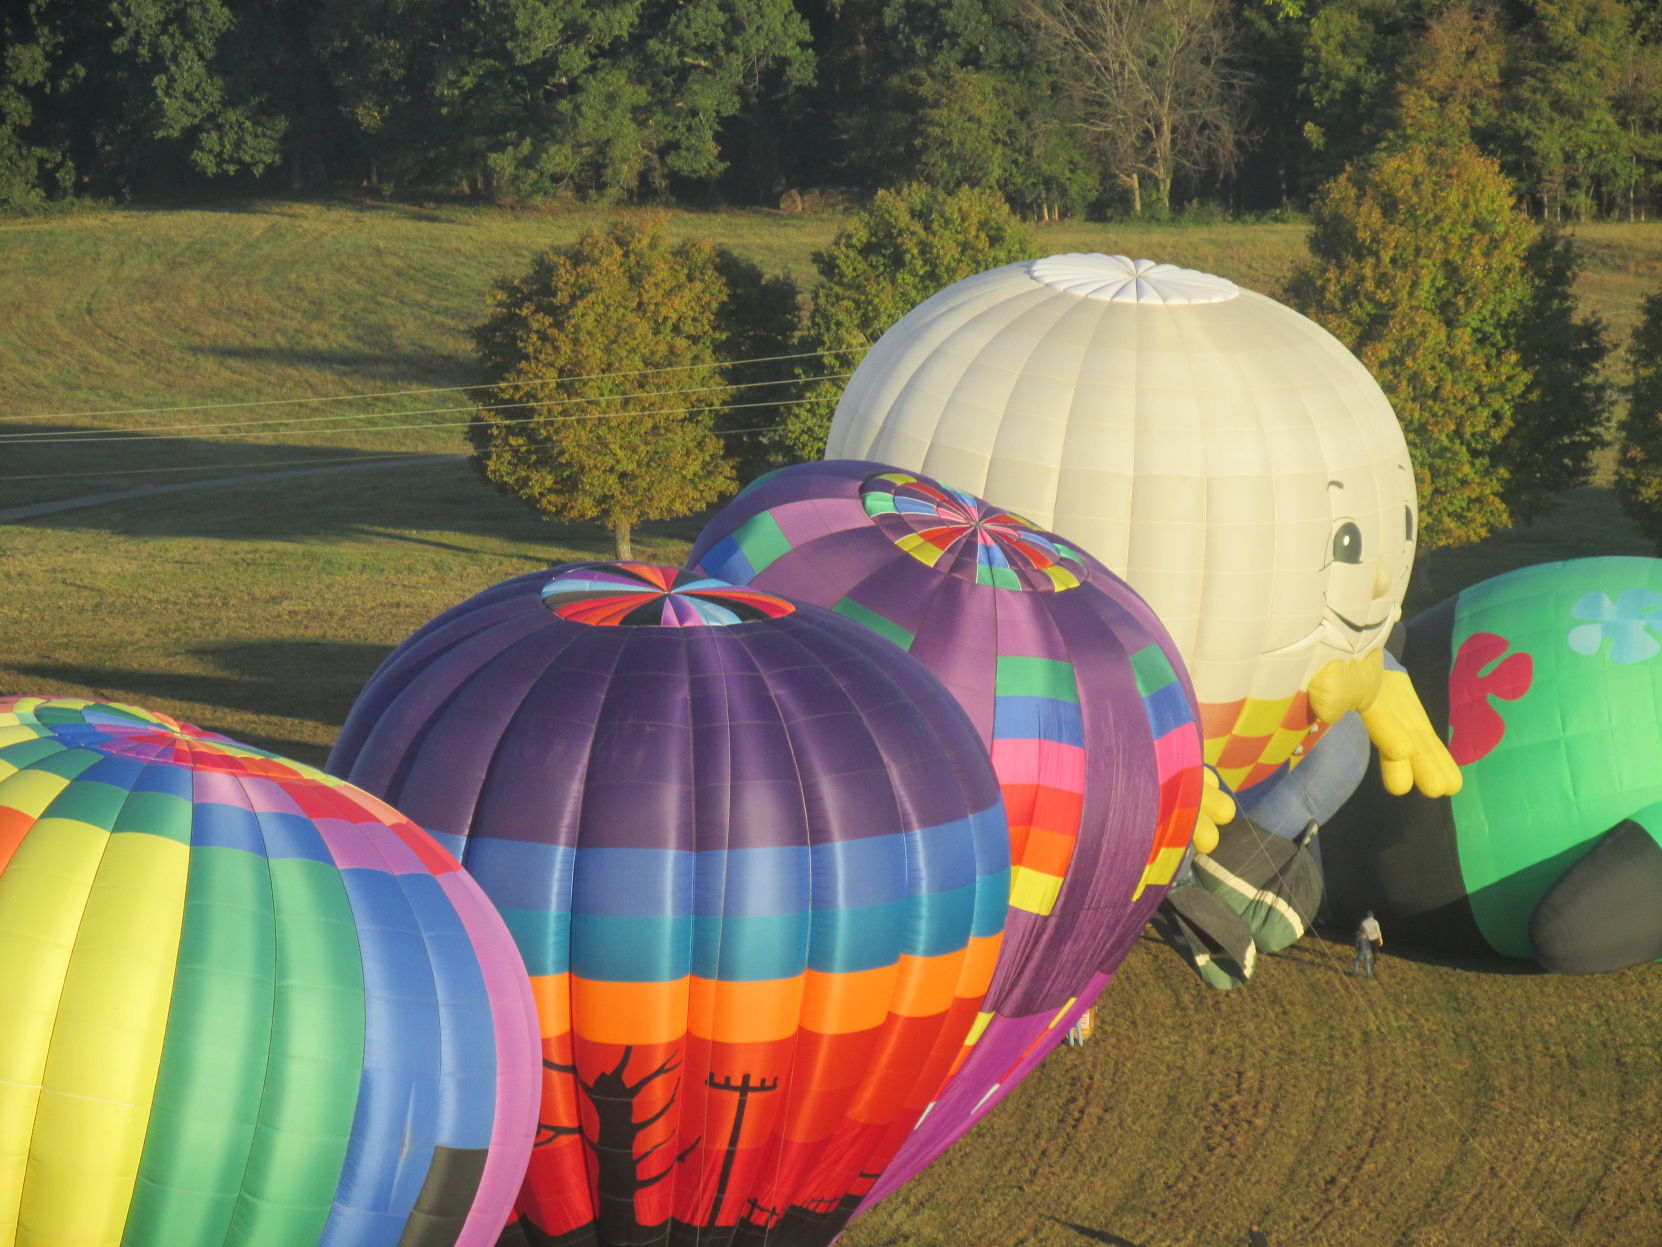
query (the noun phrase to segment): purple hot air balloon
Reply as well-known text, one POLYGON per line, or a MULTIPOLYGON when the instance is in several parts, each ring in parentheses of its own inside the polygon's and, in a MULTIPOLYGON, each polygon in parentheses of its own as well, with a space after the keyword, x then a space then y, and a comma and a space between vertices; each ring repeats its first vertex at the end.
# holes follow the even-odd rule
POLYGON ((1202 783, 1201 742, 1193 694, 1176 647, 1140 596, 1090 556, 1010 513, 925 477, 861 461, 828 461, 788 467, 755 482, 710 521, 696 542, 688 564, 701 572, 823 605, 892 640, 930 668, 957 697, 987 742, 1000 781, 1012 837, 1012 890, 1005 939, 982 1015, 947 1087, 861 1206, 870 1207, 949 1146, 1058 1043, 1098 995, 1163 896, 1194 833, 1202 783))
POLYGON ((924 667, 860 627, 819 608, 668 568, 589 563, 525 575, 485 591, 417 631, 378 669, 351 712, 329 767, 397 800, 456 853, 500 908, 524 955, 538 1003, 545 1060, 541 1128, 510 1241, 534 1244, 822 1245, 835 1235, 937 1092, 979 1011, 997 953, 1009 884, 1007 833, 996 776, 976 732, 955 700, 924 667))

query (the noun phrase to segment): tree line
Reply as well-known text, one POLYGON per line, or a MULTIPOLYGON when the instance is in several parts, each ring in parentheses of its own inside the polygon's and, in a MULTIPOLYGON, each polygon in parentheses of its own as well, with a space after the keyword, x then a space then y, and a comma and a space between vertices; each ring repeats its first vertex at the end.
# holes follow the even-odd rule
POLYGON ((369 189, 391 194, 455 194, 504 203, 564 194, 602 200, 776 205, 829 189, 860 195, 909 182, 988 189, 1026 219, 1192 211, 1267 212, 1308 207, 1317 188, 1381 143, 1392 105, 1407 84, 1460 92, 1474 141, 1511 178, 1536 218, 1646 217, 1662 191, 1662 0, 306 0, 22 0, 0 19, 0 208, 21 209, 79 196, 152 202, 215 189, 260 194, 369 189))

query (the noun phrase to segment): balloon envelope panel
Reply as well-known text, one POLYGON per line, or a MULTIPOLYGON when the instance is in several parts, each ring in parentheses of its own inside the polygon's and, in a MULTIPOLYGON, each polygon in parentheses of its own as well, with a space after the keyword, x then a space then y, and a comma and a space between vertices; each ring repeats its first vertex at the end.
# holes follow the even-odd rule
POLYGON ((753 484, 711 520, 695 543, 689 562, 706 573, 818 603, 885 636, 926 664, 965 707, 989 748, 1010 820, 1013 875, 1004 949, 971 1044, 939 1102, 872 1193, 875 1200, 934 1157, 1013 1086, 1015 1067, 1029 1068, 1065 1036, 1074 1014, 1087 1008, 1157 906, 1193 835, 1201 785, 1200 738, 1193 699, 1173 644, 1144 602, 1124 583, 1088 555, 1011 513, 937 481, 870 462, 830 461, 785 468, 753 484))
POLYGON ((537 1078, 534 1011, 519 957, 501 920, 454 860, 397 811, 321 772, 134 707, 70 699, 0 698, 0 1078, 0 1242, 170 1247, 211 1242, 362 1245, 491 1244, 510 1209, 536 1125, 527 1105, 537 1078))
MULTIPOLYGON (((1404 936, 1448 947, 1531 958, 1530 920, 1542 898, 1615 827, 1646 814, 1662 797, 1662 644, 1652 620, 1662 603, 1662 560, 1600 557, 1524 568, 1476 585, 1409 622, 1404 659, 1462 771, 1465 786, 1453 798, 1372 798, 1365 787, 1324 831, 1324 865, 1335 907, 1344 914, 1372 906, 1404 936)), ((1604 915, 1602 921, 1639 920, 1635 915, 1604 915)))
POLYGON ((893 646, 830 612, 672 569, 621 564, 569 566, 518 578, 486 591, 420 630, 378 670, 353 710, 329 765, 405 804, 450 843, 504 912, 525 956, 540 1007, 546 1073, 539 1134, 516 1231, 530 1242, 826 1243, 934 1096, 977 1013, 997 954, 1009 884, 1009 844, 996 777, 971 724, 936 679, 893 646))
POLYGON ((1121 256, 1064 255, 1004 266, 958 282, 907 313, 869 351, 845 390, 830 431, 825 458, 878 460, 954 483, 1072 538, 1127 581, 1153 608, 1183 654, 1202 709, 1208 758, 1232 788, 1248 788, 1278 771, 1313 725, 1305 693, 1309 677, 1329 661, 1377 649, 1397 619, 1414 552, 1415 486, 1402 434, 1385 396, 1363 366, 1332 335, 1290 309, 1222 278, 1121 256))

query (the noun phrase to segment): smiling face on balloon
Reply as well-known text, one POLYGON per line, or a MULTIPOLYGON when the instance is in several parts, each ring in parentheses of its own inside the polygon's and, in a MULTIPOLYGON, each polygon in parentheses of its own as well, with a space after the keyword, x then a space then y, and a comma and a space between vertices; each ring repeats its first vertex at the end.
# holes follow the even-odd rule
POLYGON ((1342 472, 1326 484, 1333 519, 1325 554, 1323 608, 1315 644, 1334 658, 1355 658, 1381 646, 1400 616, 1401 605, 1413 562, 1417 523, 1413 477, 1405 462, 1372 464, 1342 472))

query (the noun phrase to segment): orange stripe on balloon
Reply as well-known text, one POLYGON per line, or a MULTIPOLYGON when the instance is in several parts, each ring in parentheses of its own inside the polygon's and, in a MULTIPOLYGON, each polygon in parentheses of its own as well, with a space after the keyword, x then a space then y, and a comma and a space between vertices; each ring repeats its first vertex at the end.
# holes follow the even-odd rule
POLYGON ((872 1029, 882 1024, 888 1016, 888 1005, 899 974, 899 966, 892 965, 838 975, 809 970, 804 975, 805 992, 801 1012, 801 1027, 825 1034, 844 1034, 872 1029))
POLYGON ((576 1033, 584 1042, 639 1046, 674 1043, 687 1032, 691 981, 687 979, 658 983, 634 983, 591 980, 570 974, 569 1013, 579 1020, 576 1033))
POLYGON ((546 1038, 564 1036, 571 1030, 571 976, 567 973, 554 975, 529 977, 539 1022, 540 1034, 546 1038))
POLYGON ((899 974, 890 1008, 893 1013, 908 1018, 937 1018, 948 1010, 955 1000, 963 966, 962 949, 929 957, 903 955, 900 959, 899 974))
POLYGON ((0 806, 0 871, 4 870, 26 834, 36 823, 36 817, 8 807, 0 806))

